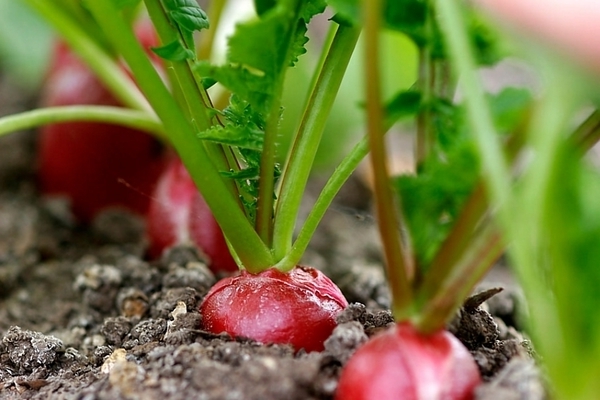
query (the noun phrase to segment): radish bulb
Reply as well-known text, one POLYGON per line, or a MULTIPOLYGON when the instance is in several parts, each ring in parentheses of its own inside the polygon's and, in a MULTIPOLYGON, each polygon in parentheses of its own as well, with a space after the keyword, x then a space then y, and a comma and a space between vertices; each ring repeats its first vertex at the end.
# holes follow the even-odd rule
POLYGON ((223 279, 214 286, 204 299, 200 307, 204 329, 215 334, 225 332, 234 337, 246 337, 265 343, 291 344, 297 350, 320 351, 324 349, 324 341, 329 337, 336 325, 336 315, 349 305, 338 287, 320 271, 309 267, 296 267, 292 271, 285 273, 273 268, 254 275, 244 271, 240 275, 223 279))
MULTIPOLYGON (((69 199, 73 214, 82 222, 90 222, 99 212, 112 207, 120 207, 142 215, 148 211, 150 193, 167 162, 167 153, 163 145, 155 138, 144 132, 118 125, 96 122, 80 121, 46 125, 41 129, 38 144, 38 179, 41 192, 49 196, 63 196, 69 199)), ((57 42, 53 52, 53 58, 42 88, 41 101, 42 106, 96 105, 122 106, 94 73, 64 42, 57 42)), ((145 20, 136 26, 137 38, 150 54, 149 47, 158 45, 158 39, 150 23, 145 20)), ((157 70, 163 68, 156 59, 157 70)))
POLYGON ((469 400, 473 398, 473 389, 481 383, 479 370, 471 354, 456 337, 447 331, 443 330, 430 335, 422 335, 411 324, 403 322, 375 336, 356 351, 342 371, 336 394, 335 400, 469 400))
POLYGON ((222 231, 186 169, 179 158, 173 158, 159 179, 153 194, 147 217, 147 233, 150 243, 149 254, 151 258, 160 257, 165 250, 170 247, 187 243, 196 245, 208 258, 209 268, 215 273, 230 273, 238 271, 238 267, 230 253, 222 231))

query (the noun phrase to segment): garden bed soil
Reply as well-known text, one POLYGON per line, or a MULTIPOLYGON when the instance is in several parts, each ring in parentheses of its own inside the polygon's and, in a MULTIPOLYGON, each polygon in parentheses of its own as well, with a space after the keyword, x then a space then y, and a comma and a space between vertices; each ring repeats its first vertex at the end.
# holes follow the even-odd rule
MULTIPOLYGON (((340 372, 354 350, 371 336, 392 323, 376 228, 371 220, 369 194, 359 180, 352 179, 325 218, 303 262, 324 270, 340 287, 352 305, 338 317, 338 325, 321 352, 296 352, 289 346, 264 344, 207 333, 201 329, 200 301, 217 279, 207 268, 202 255, 195 248, 183 246, 169 250, 160 261, 145 260, 144 220, 122 210, 106 210, 87 228, 74 223, 67 202, 61 199, 42 199, 35 188, 35 132, 24 132, 0 138, 0 399, 332 399, 340 372)), ((543 380, 532 356, 531 348, 518 329, 516 310, 519 294, 504 266, 496 266, 481 288, 502 286, 506 289, 480 306, 463 308, 449 327, 472 352, 485 380, 475 393, 476 400, 546 399, 543 380)), ((31 106, 30 98, 0 75, 0 114, 12 113, 31 106)))

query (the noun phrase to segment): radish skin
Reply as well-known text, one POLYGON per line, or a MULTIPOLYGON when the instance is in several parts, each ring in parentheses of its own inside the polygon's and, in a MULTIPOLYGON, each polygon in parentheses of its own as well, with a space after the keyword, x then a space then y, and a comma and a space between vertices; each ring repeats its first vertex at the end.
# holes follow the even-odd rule
POLYGON ((309 267, 297 267, 286 273, 272 268, 255 275, 244 271, 238 276, 226 278, 218 282, 205 297, 200 307, 203 318, 203 329, 216 334, 225 332, 234 337, 247 337, 263 343, 291 344, 297 350, 320 351, 324 349, 324 342, 330 335, 336 325, 336 315, 349 305, 338 287, 320 271, 309 267))
MULTIPOLYGON (((100 212, 110 207, 119 207, 143 215, 147 212, 150 201, 149 196, 157 179, 167 164, 167 151, 158 140, 144 132, 120 126, 96 122, 67 122, 44 126, 40 131, 38 142, 38 181, 41 192, 46 195, 66 197, 70 202, 72 212, 79 221, 88 223, 100 212)), ((84 62, 62 42, 58 42, 54 48, 53 60, 43 85, 41 102, 42 106, 94 105, 121 106, 115 97, 100 81, 84 62)), ((158 40, 149 22, 138 26, 138 39, 147 48, 157 45, 158 40)))
POLYGON ((153 194, 147 217, 147 235, 150 243, 149 254, 151 258, 159 258, 167 248, 177 245, 186 244, 196 245, 208 258, 208 266, 215 273, 230 273, 238 271, 238 267, 230 253, 226 241, 220 228, 185 167, 179 158, 173 158, 159 179, 153 194))
POLYGON ((426 336, 417 332, 413 326, 406 322, 397 324, 374 337, 356 351, 344 368, 339 381, 335 400, 469 400, 473 399, 473 391, 482 381, 477 365, 469 352, 455 336, 445 330, 426 336))

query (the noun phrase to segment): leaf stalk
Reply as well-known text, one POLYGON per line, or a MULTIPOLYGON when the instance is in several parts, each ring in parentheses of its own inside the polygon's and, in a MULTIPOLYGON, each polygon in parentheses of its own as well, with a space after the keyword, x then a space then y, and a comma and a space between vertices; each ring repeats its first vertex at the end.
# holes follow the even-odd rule
POLYGON ((232 196, 228 186, 223 180, 218 170, 214 166, 201 141, 196 138, 195 131, 171 95, 130 29, 121 17, 113 2, 109 0, 89 0, 87 5, 113 44, 120 52, 128 63, 134 74, 141 89, 145 94, 163 123, 172 143, 202 194, 227 238, 248 271, 258 271, 273 265, 271 253, 258 236, 238 205, 238 200, 232 196))
POLYGON ((278 191, 274 227, 273 249, 276 259, 284 257, 290 250, 296 221, 301 202, 326 123, 357 41, 360 34, 360 28, 341 25, 338 27, 330 47, 326 49, 327 55, 305 106, 303 116, 291 147, 287 161, 282 174, 278 191))
POLYGON ((382 4, 381 0, 364 0, 363 9, 365 21, 365 61, 367 112, 367 126, 371 155, 370 159, 374 176, 375 200, 378 219, 378 225, 383 244, 388 275, 392 296, 392 312, 397 320, 401 321, 409 317, 412 306, 413 295, 410 279, 412 269, 407 250, 401 239, 399 229, 400 217, 390 184, 387 160, 383 134, 383 110, 381 99, 379 64, 379 33, 382 4))

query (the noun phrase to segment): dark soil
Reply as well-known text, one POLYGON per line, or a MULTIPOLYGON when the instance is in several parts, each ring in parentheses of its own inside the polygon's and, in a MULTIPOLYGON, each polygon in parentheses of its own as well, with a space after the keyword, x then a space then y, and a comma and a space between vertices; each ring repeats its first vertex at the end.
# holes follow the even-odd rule
MULTIPOLYGON (((304 262, 322 269, 340 285, 352 305, 339 316, 339 324, 320 353, 295 352, 290 346, 268 345, 202 332, 198 304, 216 280, 194 247, 173 248, 161 260, 150 262, 143 257, 146 246, 143 220, 122 210, 107 210, 87 228, 75 224, 66 201, 40 198, 35 190, 35 133, 25 132, 0 138, 0 399, 332 399, 339 374, 352 352, 372 335, 394 322, 389 312, 389 294, 385 285, 375 227, 368 217, 370 204, 368 193, 357 180, 351 181, 325 220, 304 262)), ((515 316, 518 292, 505 269, 500 265, 482 287, 502 286, 506 289, 479 307, 471 304, 460 311, 449 327, 474 355, 485 381, 477 390, 476 399, 545 399, 544 384, 531 356, 530 346, 518 329, 515 316)), ((0 76, 0 114, 9 114, 28 107, 32 102, 0 76)))

